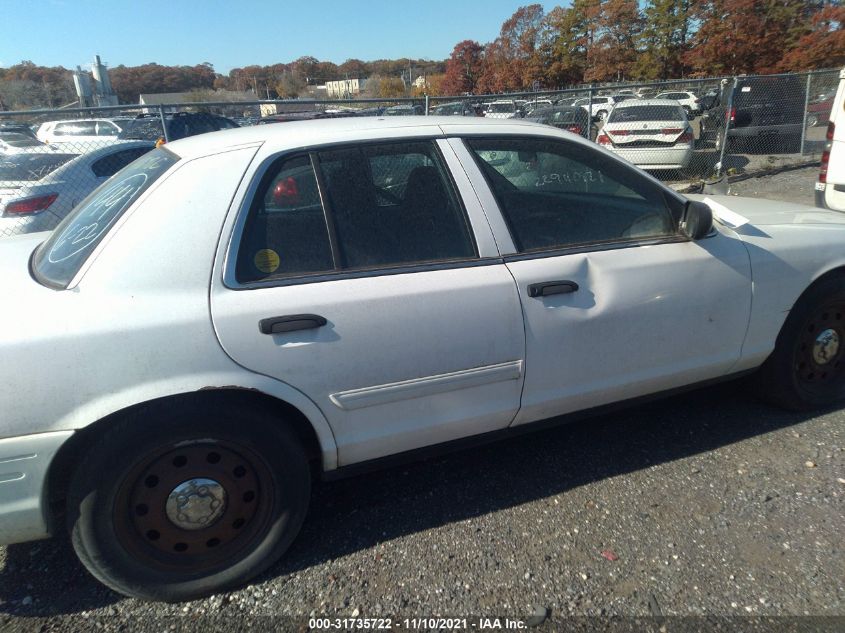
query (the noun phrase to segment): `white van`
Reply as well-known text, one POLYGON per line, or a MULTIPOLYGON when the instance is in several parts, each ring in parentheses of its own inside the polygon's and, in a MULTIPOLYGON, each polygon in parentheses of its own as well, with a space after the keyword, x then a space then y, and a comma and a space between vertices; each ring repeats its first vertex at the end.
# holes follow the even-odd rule
POLYGON ((845 212, 845 67, 840 71, 838 88, 834 99, 830 115, 826 138, 826 144, 822 156, 819 177, 815 187, 815 196, 816 206, 833 210, 845 212))

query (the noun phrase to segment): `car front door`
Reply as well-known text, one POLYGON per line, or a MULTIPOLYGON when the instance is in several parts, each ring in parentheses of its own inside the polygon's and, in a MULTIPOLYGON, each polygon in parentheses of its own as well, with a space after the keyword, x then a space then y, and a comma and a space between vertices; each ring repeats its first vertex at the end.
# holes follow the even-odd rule
POLYGON ((523 377, 524 337, 522 317, 514 281, 498 254, 491 230, 469 182, 460 167, 451 174, 449 164, 458 164, 446 141, 423 140, 355 145, 268 157, 253 179, 236 223, 223 277, 212 287, 212 314, 220 342, 229 355, 242 366, 287 383, 308 396, 323 412, 335 435, 340 466, 509 426, 518 410, 523 377))
POLYGON ((493 224, 500 249, 518 286, 526 327, 526 375, 521 409, 514 425, 618 401, 725 375, 738 360, 748 323, 751 297, 750 263, 746 250, 737 238, 721 228, 701 241, 688 241, 677 232, 684 203, 656 182, 617 159, 584 144, 546 138, 504 137, 497 139, 450 139, 471 177, 489 185, 486 198, 491 217, 501 212, 505 223, 493 224))

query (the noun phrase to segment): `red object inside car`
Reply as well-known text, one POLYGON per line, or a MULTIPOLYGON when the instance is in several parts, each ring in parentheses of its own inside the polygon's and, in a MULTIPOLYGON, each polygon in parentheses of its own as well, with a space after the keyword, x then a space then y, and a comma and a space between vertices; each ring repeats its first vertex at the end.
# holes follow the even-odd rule
POLYGON ((298 204, 300 197, 296 180, 292 177, 288 177, 278 182, 275 186, 273 192, 273 198, 275 203, 281 206, 293 206, 298 204))

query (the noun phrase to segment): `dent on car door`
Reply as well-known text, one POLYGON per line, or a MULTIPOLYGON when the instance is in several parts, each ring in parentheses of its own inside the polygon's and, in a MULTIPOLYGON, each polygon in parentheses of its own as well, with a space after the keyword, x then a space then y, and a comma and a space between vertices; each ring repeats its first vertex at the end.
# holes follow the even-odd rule
POLYGON ((455 156, 445 156, 433 140, 342 147, 270 158, 256 176, 236 224, 223 283, 216 283, 212 291, 212 313, 221 344, 234 360, 254 371, 274 377, 300 390, 319 406, 330 423, 337 443, 340 466, 508 426, 517 412, 523 377, 524 339, 519 299, 511 276, 499 258, 492 235, 476 199, 459 197, 458 192, 472 192, 462 171, 451 176, 447 163, 455 156))
POLYGON ((512 253, 504 258, 519 287, 526 326, 526 377, 520 412, 515 424, 673 388, 726 374, 738 359, 747 328, 751 296, 750 266, 746 249, 734 235, 721 231, 696 243, 681 238, 677 229, 683 203, 655 182, 619 160, 584 145, 553 139, 512 137, 497 139, 468 139, 463 147, 452 141, 467 168, 488 185, 504 223, 493 224, 500 244, 512 243, 512 253))

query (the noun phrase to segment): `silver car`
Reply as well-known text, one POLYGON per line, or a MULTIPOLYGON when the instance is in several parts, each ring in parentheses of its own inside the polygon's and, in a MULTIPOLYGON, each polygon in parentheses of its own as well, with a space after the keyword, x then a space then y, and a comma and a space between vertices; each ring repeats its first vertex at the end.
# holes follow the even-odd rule
POLYGON ((48 146, 40 145, 46 151, 19 153, 0 157, 0 238, 20 234, 51 230, 80 202, 97 187, 121 169, 154 147, 154 143, 146 141, 126 141, 116 143, 81 155, 53 150, 47 151, 48 146))

